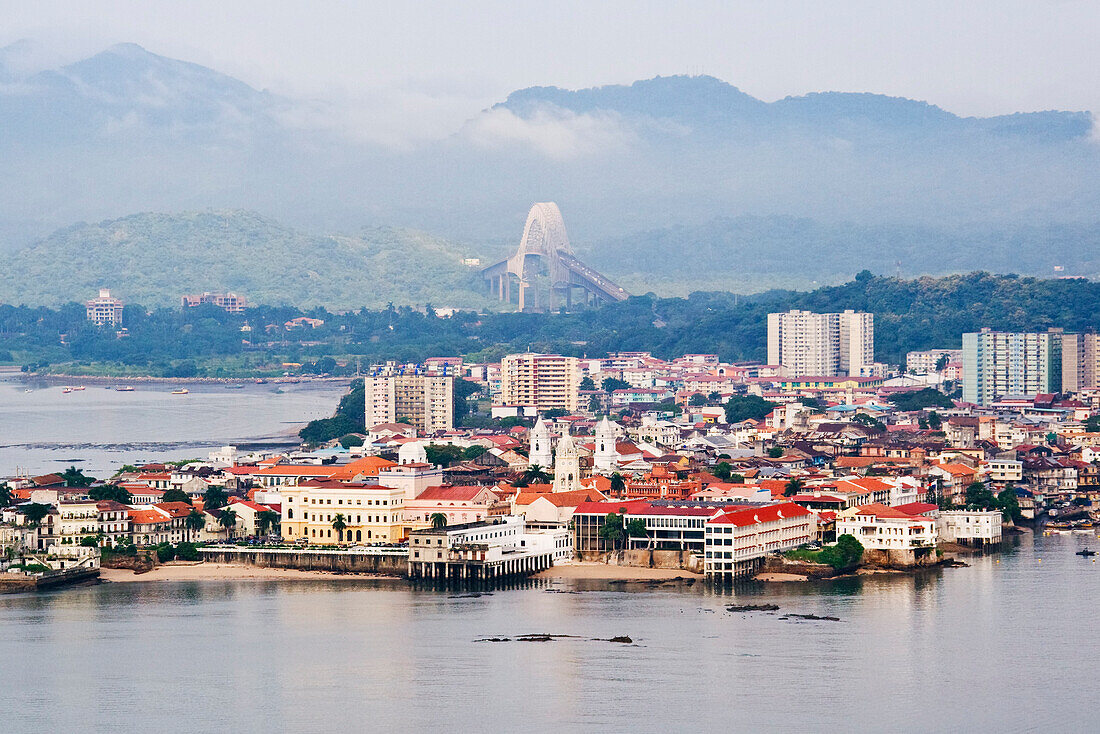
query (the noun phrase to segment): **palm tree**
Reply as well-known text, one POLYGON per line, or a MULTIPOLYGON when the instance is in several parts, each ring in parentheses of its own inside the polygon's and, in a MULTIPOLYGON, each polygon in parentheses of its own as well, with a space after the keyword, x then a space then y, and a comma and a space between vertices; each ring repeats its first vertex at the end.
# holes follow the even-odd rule
POLYGON ((280 516, 272 510, 264 510, 257 513, 256 517, 257 527, 260 535, 267 535, 269 530, 275 528, 278 524, 280 520, 280 516))
POLYGON ((204 494, 204 510, 214 510, 225 506, 228 502, 228 496, 224 488, 219 486, 210 486, 204 494))
POLYGON ((432 514, 429 519, 431 523, 432 528, 436 530, 440 530, 446 527, 448 523, 447 516, 443 513, 437 513, 432 514))
POLYGON ((191 542, 192 533, 202 530, 205 526, 205 517, 195 509, 192 509, 186 517, 184 521, 185 527, 188 532, 188 542, 191 542))
POLYGON ((232 530, 235 526, 237 521, 237 515, 235 511, 231 509, 224 509, 218 517, 218 522, 227 532, 227 538, 232 538, 232 530))
POLYGON ((337 513, 332 523, 332 528, 338 532, 338 541, 343 541, 343 532, 347 526, 344 515, 341 513, 337 513))
POLYGON ((553 477, 543 469, 538 464, 532 464, 523 473, 522 478, 529 484, 549 483, 553 477))
POLYGON ((804 486, 802 481, 796 478, 792 478, 787 482, 783 493, 785 497, 790 497, 799 493, 804 486))
POLYGON ((614 472, 610 477, 610 489, 613 494, 622 495, 626 488, 626 483, 624 477, 618 472, 614 472))

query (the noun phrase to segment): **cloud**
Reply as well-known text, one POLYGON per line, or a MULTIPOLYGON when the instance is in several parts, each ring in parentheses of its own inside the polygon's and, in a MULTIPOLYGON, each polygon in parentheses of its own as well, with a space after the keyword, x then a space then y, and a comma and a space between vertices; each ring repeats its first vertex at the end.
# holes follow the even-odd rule
POLYGON ((580 114, 549 105, 539 108, 528 117, 521 117, 504 107, 490 109, 477 116, 464 127, 461 135, 473 144, 486 149, 525 147, 553 160, 564 160, 599 154, 628 147, 637 141, 637 135, 617 114, 605 112, 580 114))

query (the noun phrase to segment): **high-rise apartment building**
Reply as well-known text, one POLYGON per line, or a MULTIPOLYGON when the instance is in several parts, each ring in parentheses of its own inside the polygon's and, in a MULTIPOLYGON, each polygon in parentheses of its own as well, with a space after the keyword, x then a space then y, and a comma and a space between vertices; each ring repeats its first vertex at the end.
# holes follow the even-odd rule
POLYGON ((124 302, 111 296, 109 289, 100 289, 98 297, 86 302, 86 309, 87 319, 99 325, 109 324, 117 327, 121 322, 124 302))
POLYGON ((908 372, 916 374, 928 374, 936 371, 936 366, 942 362, 948 364, 962 362, 962 350, 940 349, 922 351, 909 351, 906 356, 906 368, 908 372))
POLYGON ((580 372, 577 358, 550 354, 523 353, 504 357, 501 364, 501 380, 500 405, 534 407, 539 413, 556 409, 572 412, 578 410, 580 372))
POLYGON ((231 292, 225 293, 217 293, 205 292, 201 294, 188 294, 181 297, 182 308, 191 308, 206 304, 212 304, 230 313, 242 313, 247 306, 246 298, 231 292))
POLYGON ((392 423, 405 418, 424 435, 429 435, 441 430, 453 430, 454 399, 453 395, 454 377, 448 374, 426 374, 402 370, 394 373, 368 376, 364 378, 365 396, 365 420, 367 428, 383 423, 392 423))
POLYGON ((1063 334, 1062 339, 1062 390, 1068 392, 1076 392, 1084 389, 1100 387, 1100 339, 1095 332, 1076 334, 1063 334))
POLYGON ((963 334, 963 401, 986 406, 1007 395, 1033 396, 1039 394, 1060 392, 1062 388, 1062 351, 1063 333, 1059 328, 1040 333, 1014 333, 993 331, 987 328, 977 332, 963 334))
POLYGON ((848 310, 841 313, 818 314, 806 311, 793 310, 785 313, 768 314, 768 364, 782 366, 785 373, 792 376, 835 376, 839 375, 860 376, 874 364, 873 314, 848 310))

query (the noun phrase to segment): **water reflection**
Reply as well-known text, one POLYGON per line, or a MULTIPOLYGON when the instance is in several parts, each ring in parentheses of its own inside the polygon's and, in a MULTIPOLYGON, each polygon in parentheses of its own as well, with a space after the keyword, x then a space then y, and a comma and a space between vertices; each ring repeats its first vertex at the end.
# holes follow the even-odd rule
POLYGON ((1094 667, 1086 625, 1100 589, 1100 566, 1072 554, 1087 538, 1025 535, 1005 554, 971 556, 968 567, 904 576, 867 576, 822 583, 712 585, 705 583, 612 584, 593 580, 528 579, 480 590, 378 579, 298 581, 258 580, 105 585, 37 595, 0 597, 0 660, 20 663, 0 666, 0 703, 6 731, 341 729, 404 731, 441 725, 460 730, 606 729, 610 731, 680 729, 941 730, 1028 729, 1040 724, 1080 731, 1091 728, 1090 714, 1076 694, 1094 667), (777 603, 779 612, 729 612, 727 605, 777 603), (839 617, 839 622, 783 618, 792 613, 839 617), (516 637, 534 633, 570 636, 522 643, 516 637), (1006 676, 1020 684, 1005 698, 1006 676), (606 641, 627 634, 633 645, 606 641), (507 638, 509 642, 476 642, 487 637, 507 638))

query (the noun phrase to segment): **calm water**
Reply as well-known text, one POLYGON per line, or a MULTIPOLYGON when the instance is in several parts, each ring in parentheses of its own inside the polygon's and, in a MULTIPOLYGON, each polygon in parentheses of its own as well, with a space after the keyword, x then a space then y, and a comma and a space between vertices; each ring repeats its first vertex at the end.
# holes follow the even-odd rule
POLYGON ((222 385, 188 384, 188 395, 172 395, 173 384, 134 384, 134 392, 120 392, 87 382, 86 390, 64 394, 60 385, 41 382, 26 384, 14 376, 0 376, 0 477, 23 471, 31 475, 64 469, 72 462, 94 476, 107 476, 123 464, 166 459, 205 458, 210 448, 228 443, 293 440, 298 429, 311 419, 330 416, 346 387, 326 384, 268 385, 247 384, 243 389, 228 389, 222 385))
POLYGON ((624 591, 622 587, 578 582, 505 590, 474 599, 382 581, 312 582, 258 581, 108 585, 43 594, 0 597, 0 729, 6 732, 91 731, 457 731, 920 731, 1096 731, 1093 685, 1100 659, 1092 628, 1100 584, 1100 565, 1072 554, 1094 536, 1025 537, 1008 553, 974 559, 971 566, 918 577, 884 577, 811 585, 740 589, 734 598, 703 587, 624 591), (784 622, 775 614, 730 614, 723 604, 774 601, 785 611, 838 616, 841 622, 784 622), (528 633, 579 635, 547 643, 475 642, 478 638, 528 633), (636 647, 589 640, 626 634, 636 647))

